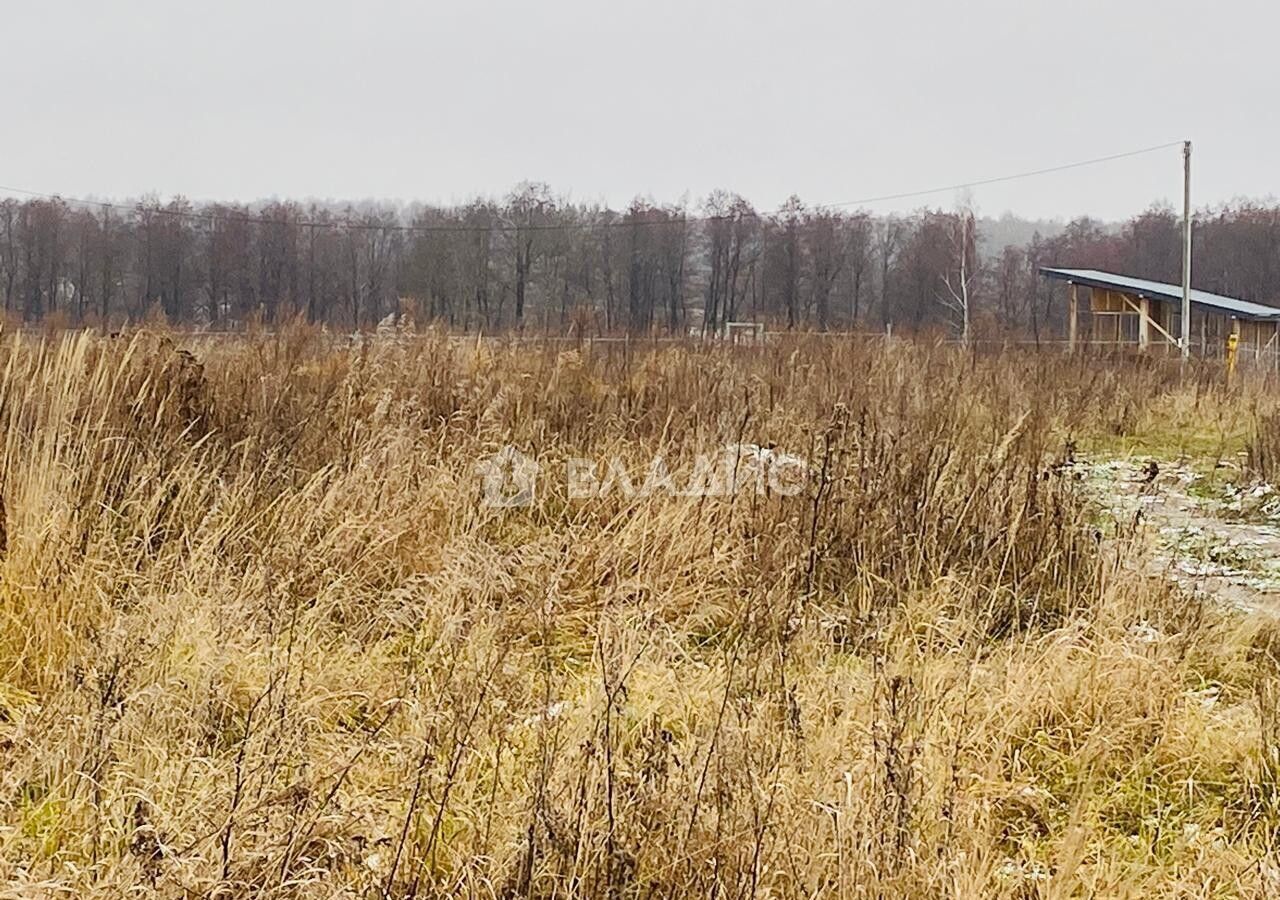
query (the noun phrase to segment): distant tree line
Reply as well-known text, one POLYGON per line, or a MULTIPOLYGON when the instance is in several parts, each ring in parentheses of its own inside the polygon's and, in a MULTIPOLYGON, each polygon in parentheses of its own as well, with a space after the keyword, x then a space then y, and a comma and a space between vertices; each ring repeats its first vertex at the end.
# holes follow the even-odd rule
MULTIPOLYGON (((1061 323, 1063 289, 1035 276, 1043 265, 1092 267, 1174 282, 1180 278, 1180 218, 1171 210, 1156 207, 1117 227, 1079 218, 1049 236, 1037 234, 1023 246, 986 247, 970 209, 924 209, 901 217, 808 206, 793 196, 779 211, 762 212, 734 193, 714 192, 694 208, 637 200, 624 210, 567 202, 540 184, 523 184, 500 202, 480 200, 458 207, 340 207, 289 202, 243 205, 142 201, 128 208, 91 206, 54 199, 0 200, 0 297, 7 318, 108 326, 161 314, 173 323, 223 328, 299 316, 340 329, 370 328, 394 312, 464 330, 549 330, 711 332, 732 321, 763 321, 780 328, 956 332, 967 307, 976 334, 1046 336, 1061 323)), ((1280 205, 1238 203, 1196 215, 1195 286, 1256 301, 1280 303, 1280 205)))

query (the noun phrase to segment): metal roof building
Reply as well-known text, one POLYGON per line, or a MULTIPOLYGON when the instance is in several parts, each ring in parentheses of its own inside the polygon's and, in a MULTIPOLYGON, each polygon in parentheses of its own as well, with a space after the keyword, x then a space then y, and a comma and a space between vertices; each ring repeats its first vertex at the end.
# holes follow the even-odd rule
MULTIPOLYGON (((1067 269, 1042 267, 1040 271, 1046 277, 1092 288, 1108 289, 1180 305, 1182 297, 1181 286, 1108 273, 1090 269, 1067 269)), ((1206 307, 1243 319, 1260 319, 1271 320, 1280 316, 1280 308, 1268 306, 1199 290, 1192 289, 1189 294, 1192 304, 1206 307)))
MULTIPOLYGON (((1046 278, 1065 282, 1070 285, 1068 316, 1068 344, 1074 347, 1081 339, 1094 344, 1136 344, 1142 351, 1151 346, 1176 347, 1181 324, 1182 286, 1094 270, 1041 267, 1040 274, 1046 278), (1086 333, 1081 336, 1077 288, 1087 288, 1089 302, 1086 333)), ((1201 355, 1214 355, 1225 347, 1227 335, 1237 334, 1240 350, 1247 354, 1275 356, 1280 349, 1280 308, 1194 289, 1190 291, 1192 348, 1198 343, 1201 355)))

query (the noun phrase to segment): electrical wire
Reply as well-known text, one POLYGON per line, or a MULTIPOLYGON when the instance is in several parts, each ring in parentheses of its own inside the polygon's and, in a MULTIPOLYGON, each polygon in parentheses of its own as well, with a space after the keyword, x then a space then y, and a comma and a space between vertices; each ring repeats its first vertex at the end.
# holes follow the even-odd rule
POLYGON ((1184 145, 1182 141, 1175 141, 1149 147, 1076 162, 1039 169, 1003 176, 916 191, 870 197, 830 204, 821 204, 814 208, 822 209, 852 206, 909 198, 954 191, 1006 182, 1064 171, 1151 153, 1184 145))
MULTIPOLYGON (((301 220, 244 215, 239 213, 201 212, 137 203, 132 205, 70 197, 1 185, 0 192, 108 210, 164 216, 207 223, 214 227, 220 223, 290 226, 310 229, 335 228, 351 231, 368 231, 414 233, 484 233, 511 231, 556 231, 716 222, 750 218, 763 219, 785 214, 785 207, 769 214, 751 210, 697 217, 683 216, 654 220, 632 219, 612 219, 601 222, 545 223, 515 223, 499 218, 485 225, 379 223, 347 219, 301 220)), ((939 187, 866 197, 847 201, 810 205, 813 210, 835 209, 939 194, 1045 175, 1129 158, 1181 146, 1183 142, 1175 141, 1135 150, 991 178, 963 182, 939 187)))

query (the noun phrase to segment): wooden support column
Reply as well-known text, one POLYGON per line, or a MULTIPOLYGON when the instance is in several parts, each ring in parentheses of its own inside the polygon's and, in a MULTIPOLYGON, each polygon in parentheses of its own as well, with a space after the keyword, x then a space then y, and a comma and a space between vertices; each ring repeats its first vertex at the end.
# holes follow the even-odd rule
POLYGON ((1078 306, 1077 287, 1075 283, 1070 283, 1069 300, 1068 331, 1068 347, 1069 351, 1074 352, 1077 345, 1077 334, 1078 306))
POLYGON ((1228 387, 1231 383, 1237 366, 1238 349, 1241 327, 1239 318, 1231 317, 1231 329, 1228 339, 1226 354, 1226 368, 1228 387))
POLYGON ((1127 294, 1119 294, 1124 304, 1138 316, 1138 347, 1145 351, 1149 346, 1152 328, 1171 343, 1176 344, 1176 340, 1163 326, 1159 321, 1152 317, 1152 311, 1158 307, 1153 306, 1149 298, 1140 297, 1136 304, 1127 294))

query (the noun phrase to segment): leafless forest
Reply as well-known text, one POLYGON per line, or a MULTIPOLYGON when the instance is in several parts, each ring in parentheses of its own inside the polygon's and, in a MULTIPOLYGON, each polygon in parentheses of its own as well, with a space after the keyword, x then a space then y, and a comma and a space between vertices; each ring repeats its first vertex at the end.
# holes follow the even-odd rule
MULTIPOLYGON (((0 201, 0 289, 8 318, 111 325, 162 316, 173 324, 236 328, 251 320, 277 321, 298 316, 339 329, 367 328, 394 311, 459 330, 703 331, 733 320, 765 321, 784 329, 945 331, 958 325, 946 285, 970 281, 974 330, 980 336, 1046 338, 1062 313, 1060 298, 1034 274, 1040 265, 1079 265, 1172 281, 1179 280, 1179 219, 1173 211, 1158 206, 1121 224, 1083 218, 1009 244, 988 221, 969 228, 972 210, 926 208, 906 217, 808 206, 795 197, 778 212, 762 212, 737 195, 717 191, 694 205, 661 205, 638 199, 623 211, 565 201, 545 185, 523 184, 504 199, 446 208, 275 202, 253 205, 194 205, 184 199, 93 206, 46 198, 0 201)), ((1240 202, 1196 215, 1195 286, 1265 303, 1280 300, 1280 205, 1240 202)))

